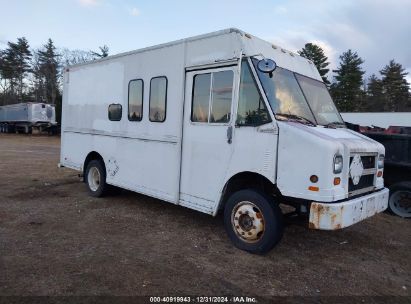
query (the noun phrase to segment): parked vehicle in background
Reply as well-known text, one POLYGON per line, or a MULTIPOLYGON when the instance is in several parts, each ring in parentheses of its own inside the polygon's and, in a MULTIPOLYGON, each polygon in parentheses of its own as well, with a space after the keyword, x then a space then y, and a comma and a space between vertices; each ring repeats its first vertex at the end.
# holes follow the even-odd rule
POLYGON ((42 103, 29 102, 27 103, 22 103, 3 106, 0 106, 0 132, 5 133, 12 133, 19 132, 28 134, 32 133, 33 129, 38 129, 40 132, 51 128, 57 126, 56 120, 55 107, 53 105, 42 103))
MULTIPOLYGON (((386 134, 406 134, 411 135, 411 127, 397 126, 390 126, 383 132, 386 134)), ((410 115, 410 119, 411 121, 411 117, 410 115)))
POLYGON ((390 195, 388 207, 391 212, 399 216, 407 218, 411 218, 411 127, 404 127, 396 126, 387 128, 384 132, 364 132, 365 135, 379 142, 385 146, 385 163, 384 176, 385 184, 390 188, 390 195))
POLYGON ((309 215, 309 227, 313 229, 334 230, 349 226, 385 210, 388 202, 388 192, 383 183, 384 147, 376 141, 346 128, 314 64, 307 59, 237 29, 229 29, 109 57, 65 68, 62 119, 62 131, 60 165, 77 170, 83 174, 92 196, 103 196, 111 185, 124 188, 213 215, 224 211, 224 222, 228 235, 238 248, 255 253, 265 253, 279 242, 283 233, 283 214, 278 204, 283 203, 294 207, 296 212, 309 215))

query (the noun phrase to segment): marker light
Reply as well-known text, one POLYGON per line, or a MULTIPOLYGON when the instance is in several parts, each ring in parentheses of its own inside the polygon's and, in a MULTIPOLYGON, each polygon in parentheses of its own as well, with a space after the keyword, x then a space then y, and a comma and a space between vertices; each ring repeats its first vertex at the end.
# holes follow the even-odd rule
POLYGON ((318 176, 314 175, 310 176, 310 181, 313 183, 317 183, 318 181, 318 176))

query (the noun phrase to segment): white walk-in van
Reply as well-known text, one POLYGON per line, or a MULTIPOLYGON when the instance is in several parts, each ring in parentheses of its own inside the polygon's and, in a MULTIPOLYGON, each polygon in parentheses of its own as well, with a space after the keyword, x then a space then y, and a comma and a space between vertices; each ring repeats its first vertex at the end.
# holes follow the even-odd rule
POLYGON ((310 228, 329 230, 344 228, 382 211, 387 208, 388 192, 383 183, 384 147, 375 141, 346 128, 314 64, 305 58, 237 29, 229 29, 108 57, 100 60, 68 67, 64 74, 61 152, 60 165, 80 171, 92 196, 103 196, 113 185, 216 216, 219 211, 224 213, 225 226, 229 236, 236 246, 249 252, 262 253, 268 251, 281 239, 283 232, 283 216, 279 203, 294 206, 296 214, 307 214, 310 228))

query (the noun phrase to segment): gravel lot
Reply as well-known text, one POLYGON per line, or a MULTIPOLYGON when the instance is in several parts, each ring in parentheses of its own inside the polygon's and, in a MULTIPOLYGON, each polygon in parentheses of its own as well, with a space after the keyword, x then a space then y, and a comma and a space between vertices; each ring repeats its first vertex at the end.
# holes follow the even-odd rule
POLYGON ((229 294, 255 296, 368 295, 411 296, 411 221, 385 214, 381 214, 344 230, 331 232, 309 230, 303 222, 288 224, 281 244, 265 256, 256 256, 238 250, 232 246, 225 233, 221 216, 213 217, 138 194, 126 191, 103 199, 89 197, 85 186, 79 179, 75 171, 57 168, 60 138, 55 137, 0 134, 0 295, 225 295, 229 294))

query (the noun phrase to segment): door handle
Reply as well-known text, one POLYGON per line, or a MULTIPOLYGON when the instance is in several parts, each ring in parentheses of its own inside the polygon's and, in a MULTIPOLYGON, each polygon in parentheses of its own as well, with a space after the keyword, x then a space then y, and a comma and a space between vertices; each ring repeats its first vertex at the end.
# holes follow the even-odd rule
POLYGON ((230 145, 232 143, 232 139, 233 127, 231 126, 230 125, 227 129, 227 141, 230 145))

